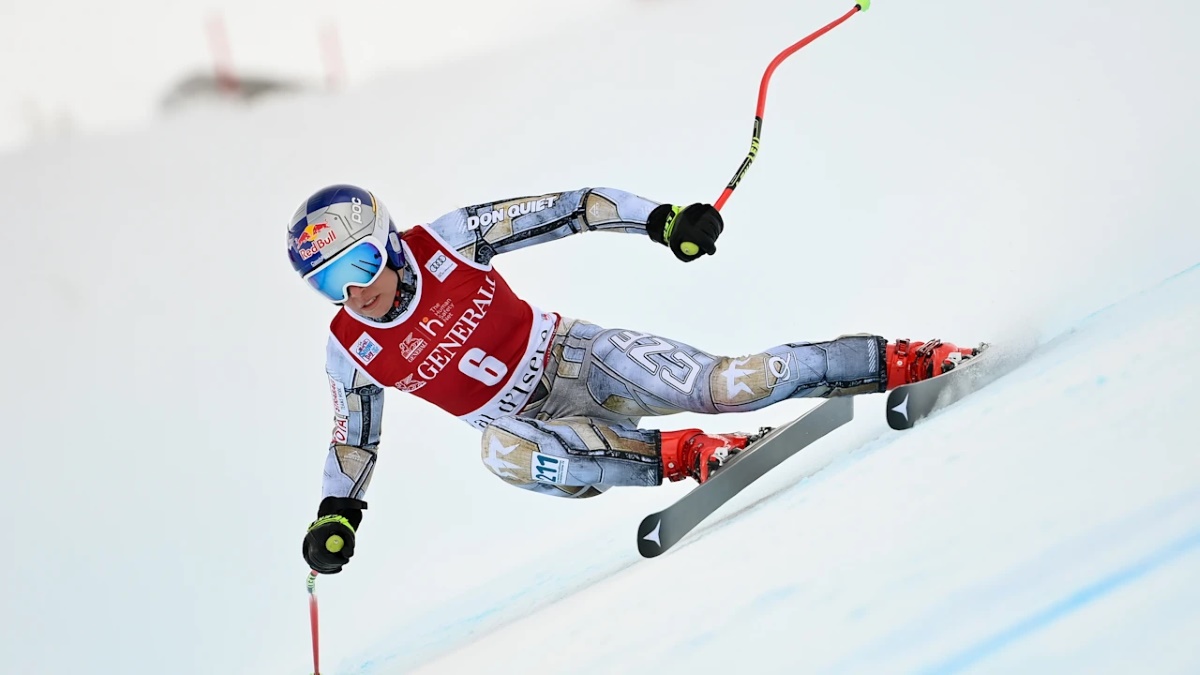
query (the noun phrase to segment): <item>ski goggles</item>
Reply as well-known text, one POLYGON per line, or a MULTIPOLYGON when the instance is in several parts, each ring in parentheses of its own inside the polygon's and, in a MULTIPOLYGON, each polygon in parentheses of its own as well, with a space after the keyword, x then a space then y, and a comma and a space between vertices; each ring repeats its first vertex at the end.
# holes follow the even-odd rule
POLYGON ((385 267, 386 253, 380 244, 373 239, 368 238, 341 252, 319 268, 304 277, 305 281, 324 297, 336 304, 344 303, 348 295, 348 288, 352 286, 368 286, 380 277, 385 267))

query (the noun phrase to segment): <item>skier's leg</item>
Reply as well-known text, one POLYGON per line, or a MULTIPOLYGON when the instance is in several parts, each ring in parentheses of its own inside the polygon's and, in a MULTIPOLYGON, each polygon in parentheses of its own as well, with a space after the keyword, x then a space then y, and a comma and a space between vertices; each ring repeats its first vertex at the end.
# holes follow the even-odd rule
MULTIPOLYGON (((749 356, 734 358, 713 355, 681 342, 634 331, 602 328, 587 322, 563 318, 552 348, 540 396, 521 413, 521 417, 553 422, 569 418, 583 418, 594 427, 614 423, 626 433, 632 432, 640 417, 681 412, 713 413, 755 410, 789 398, 883 392, 886 381, 883 338, 869 335, 844 336, 828 342, 783 344, 749 356)), ((677 431, 645 430, 657 456, 658 479, 680 480, 690 475, 703 483, 711 469, 749 444, 748 434, 707 434, 695 428, 677 431)), ((583 446, 550 442, 546 451, 553 455, 606 454, 607 448, 580 435, 583 446)), ((609 484, 649 484, 644 481, 609 484)))
POLYGON ((707 434, 699 429, 661 431, 636 429, 640 417, 686 412, 712 413, 753 411, 790 398, 827 397, 882 392, 889 383, 885 359, 893 350, 883 337, 864 334, 843 336, 827 342, 786 343, 745 357, 717 356, 678 341, 628 330, 608 329, 564 317, 559 326, 539 393, 519 416, 498 421, 484 433, 483 457, 486 464, 508 482, 538 491, 565 496, 594 493, 583 486, 649 485, 690 476, 704 482, 711 466, 748 445, 747 434, 707 434), (564 461, 566 470, 551 477, 548 470, 554 458, 564 461), (515 460, 502 460, 507 453, 518 453, 515 460))
POLYGON ((641 417, 686 412, 715 414, 756 410, 790 398, 843 396, 885 391, 885 338, 872 335, 846 335, 830 341, 786 343, 743 357, 718 356, 669 338, 627 330, 602 328, 585 322, 564 320, 551 352, 549 396, 533 411, 539 419, 579 416, 633 420, 641 417))
POLYGON ((516 416, 497 419, 484 430, 481 446, 483 464, 508 484, 550 495, 573 498, 596 496, 612 485, 650 486, 662 483, 662 467, 658 445, 658 433, 613 421, 576 417, 542 421, 516 416))

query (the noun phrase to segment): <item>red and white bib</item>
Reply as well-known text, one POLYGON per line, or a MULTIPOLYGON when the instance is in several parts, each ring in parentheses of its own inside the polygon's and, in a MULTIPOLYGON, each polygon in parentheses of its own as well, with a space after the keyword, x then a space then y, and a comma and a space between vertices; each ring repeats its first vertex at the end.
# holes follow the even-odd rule
POLYGON ((518 297, 495 270, 462 257, 435 233, 419 224, 404 233, 400 239, 409 264, 418 276, 416 297, 403 315, 387 325, 372 322, 344 309, 334 317, 330 330, 357 366, 381 386, 394 386, 426 400, 480 429, 496 418, 514 414, 524 406, 540 378, 558 318, 556 314, 540 312, 518 297))

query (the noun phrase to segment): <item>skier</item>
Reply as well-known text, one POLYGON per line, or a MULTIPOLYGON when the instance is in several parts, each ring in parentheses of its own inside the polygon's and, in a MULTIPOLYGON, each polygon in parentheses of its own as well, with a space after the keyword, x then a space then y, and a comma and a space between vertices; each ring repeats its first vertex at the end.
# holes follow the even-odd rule
POLYGON ((353 185, 334 185, 318 191, 302 203, 289 223, 288 248, 293 269, 320 295, 341 307, 332 321, 325 362, 334 408, 334 427, 324 469, 323 498, 303 541, 303 556, 314 572, 338 573, 351 557, 379 444, 384 389, 390 386, 423 398, 481 431, 482 463, 506 483, 549 495, 573 498, 593 497, 613 486, 651 486, 691 478, 702 484, 753 438, 745 433, 710 434, 694 428, 661 432, 637 427, 641 417, 687 412, 712 414, 756 410, 789 398, 846 396, 879 392, 937 375, 976 352, 938 341, 912 342, 865 334, 842 336, 827 342, 783 344, 749 356, 716 356, 676 340, 626 329, 609 329, 532 306, 518 297, 491 263, 495 255, 589 231, 637 233, 668 247, 681 262, 713 254, 724 224, 719 212, 709 204, 663 205, 614 188, 589 188, 465 207, 401 233, 374 194, 353 185))

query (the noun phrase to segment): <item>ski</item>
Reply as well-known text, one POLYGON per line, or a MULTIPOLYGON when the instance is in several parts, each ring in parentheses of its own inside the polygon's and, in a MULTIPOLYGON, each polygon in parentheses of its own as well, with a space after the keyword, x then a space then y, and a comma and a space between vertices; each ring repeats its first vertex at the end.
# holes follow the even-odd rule
POLYGON ((911 428, 918 422, 934 412, 959 400, 988 384, 1006 370, 988 367, 989 359, 994 357, 994 351, 983 345, 977 355, 964 361, 952 370, 929 379, 898 387, 889 392, 886 407, 887 422, 892 429, 903 430, 911 428))
POLYGON ((760 477, 818 439, 853 419, 853 403, 850 397, 839 397, 827 400, 795 420, 774 429, 734 456, 704 483, 699 485, 667 508, 644 518, 638 528, 637 542, 639 553, 646 558, 656 557, 667 551, 722 505, 760 477))

